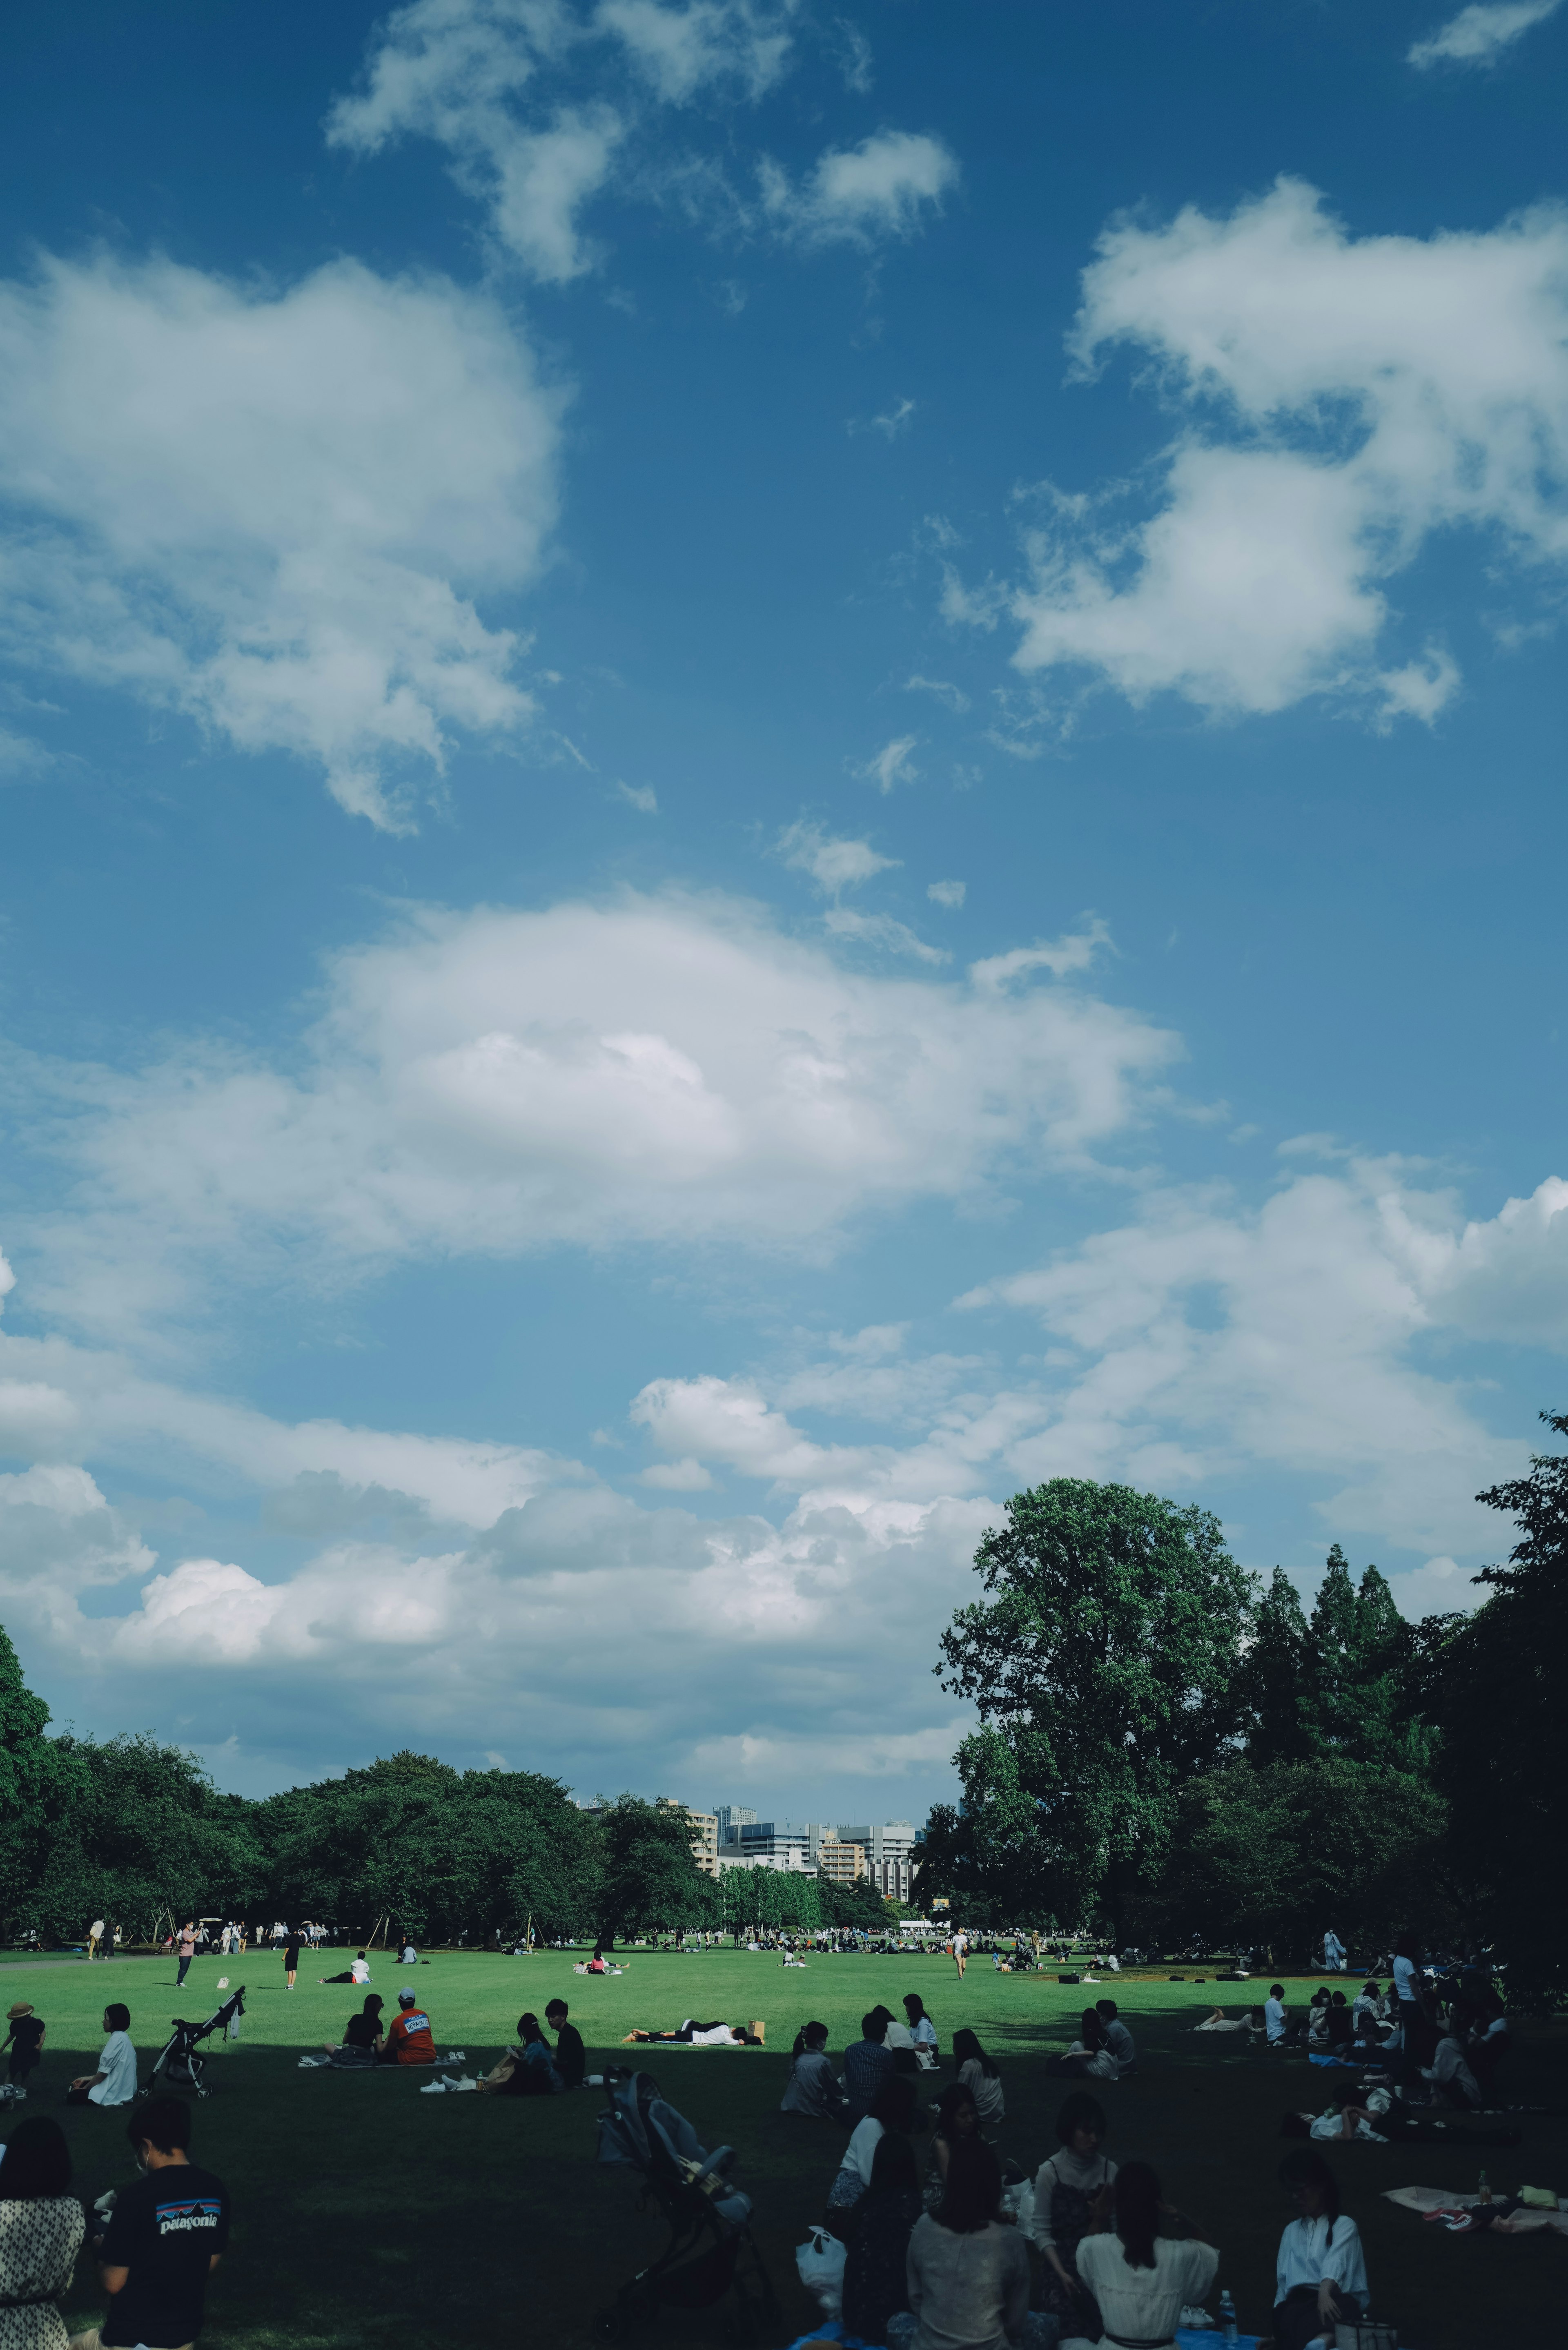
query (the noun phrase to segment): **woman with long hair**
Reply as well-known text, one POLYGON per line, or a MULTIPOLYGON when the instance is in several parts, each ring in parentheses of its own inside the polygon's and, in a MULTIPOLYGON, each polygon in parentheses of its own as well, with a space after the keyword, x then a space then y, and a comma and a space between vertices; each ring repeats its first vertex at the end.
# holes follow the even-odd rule
POLYGON ((40 2116, 23 2120, 7 2139, 0 2167, 0 2350, 65 2350, 70 2336, 57 2303, 69 2287, 86 2230, 82 2203, 69 2194, 72 2169, 68 2146, 57 2121, 40 2116))
POLYGON ((1338 2181, 1326 2161, 1312 2147, 1299 2147, 1287 2156, 1279 2171, 1280 2183, 1293 2196, 1300 2216, 1282 2231, 1278 2255, 1273 2331, 1277 2350, 1304 2350, 1304 2345, 1324 2333, 1332 2338, 1338 2323, 1358 2320, 1367 2304, 1368 2286, 1364 2252, 1355 2221, 1341 2214, 1338 2181))
POLYGON ((939 2052, 939 2043, 936 2029, 919 1993, 912 1991, 904 1995, 901 2002, 906 2013, 908 2027, 917 2054, 925 2051, 929 2063, 934 2063, 939 2052))
POLYGON ((337 2064, 347 2066, 359 2066, 375 2064, 383 2054, 384 2039, 380 2019, 384 2002, 380 1994, 372 1992, 367 1995, 361 2011, 349 2018, 340 2044, 324 2043, 325 2053, 337 2064))
POLYGON ((938 2350, 938 2345, 974 2345, 974 2350, 1051 2350, 1058 2335, 1054 2321, 1029 2312, 1030 2277, 1027 2248, 1017 2230, 1000 2221, 1002 2175, 996 2153, 976 2136, 953 2147, 940 2210, 920 2216, 910 2237, 907 2262, 909 2314, 890 2318, 887 2331, 888 2350, 938 2350))
POLYGON ((1219 2265, 1219 2251, 1162 2199, 1158 2177, 1148 2164, 1134 2160, 1124 2166, 1116 2178, 1110 2230, 1087 2236, 1078 2247, 1078 2270, 1099 2306, 1105 2341, 1156 2345, 1171 2344, 1183 2305, 1202 2302, 1212 2286, 1219 2265), (1181 2237, 1159 2233, 1161 2222, 1186 2230, 1181 2237))
POLYGON ((1104 2021, 1093 2006, 1082 2012, 1079 2037, 1064 2054, 1047 2059, 1046 2071, 1113 2081, 1119 2078, 1119 2066, 1108 2043, 1104 2021))
POLYGON ((952 2055, 958 2066, 958 2081, 968 2087, 975 2104, 982 2128, 1003 2119, 1005 2109, 999 2068, 982 2047, 975 2033, 965 2026, 953 2034, 952 2055))
POLYGON ((906 2134, 886 2130, 876 2145, 869 2186, 856 2210, 848 2233, 842 2309, 845 2329, 870 2345, 884 2342, 889 2318, 909 2308, 906 2270, 909 2237, 922 2209, 913 2146, 906 2134))
POLYGON ((1098 2313, 1077 2272, 1076 2254, 1081 2241, 1108 2216, 1117 2166, 1101 2152, 1108 2124, 1104 2110, 1088 2092, 1077 2089, 1066 2097, 1055 2119, 1059 2152, 1043 2162, 1036 2175, 1032 2236, 1044 2259, 1036 2305, 1057 2319, 1062 2332, 1097 2339, 1101 2330, 1098 2313))
POLYGON ((885 2134, 909 2135, 916 2123, 916 2100, 913 2082, 904 2075, 888 2074, 876 2092, 869 2111, 852 2130, 840 2168, 828 2192, 824 2223, 831 2232, 846 2241, 851 2217, 870 2185, 877 2145, 885 2134))

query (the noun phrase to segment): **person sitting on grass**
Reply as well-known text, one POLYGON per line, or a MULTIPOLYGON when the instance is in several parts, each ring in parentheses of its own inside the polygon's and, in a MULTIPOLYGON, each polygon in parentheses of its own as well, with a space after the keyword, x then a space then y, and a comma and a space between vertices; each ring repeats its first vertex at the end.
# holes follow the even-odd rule
POLYGON ((808 2021, 798 2036, 794 2062, 779 2110, 841 2123, 849 2119, 849 2102, 826 2053, 828 2032, 826 2023, 808 2021))
POLYGON ((1117 2166, 1100 2151, 1108 2128, 1105 2112, 1089 2093, 1076 2090, 1066 2097, 1055 2119, 1060 2151, 1042 2163, 1035 2179, 1032 2237, 1044 2262, 1035 2305, 1058 2319, 1063 2333, 1097 2339, 1102 2329, 1098 2311, 1077 2272, 1076 2255, 1082 2240, 1108 2217, 1117 2166))
POLYGON ((361 1950, 358 1953, 349 1969, 332 1977, 317 1979, 323 1984, 367 1984, 371 1981, 370 1971, 365 1950, 361 1950))
POLYGON ((942 2201, 953 2151, 957 2146, 980 2136, 980 2116, 971 2087, 961 2080, 952 2083, 944 2090, 932 2109, 937 2118, 923 2193, 926 2208, 935 2211, 942 2201))
POLYGON ((913 2085, 907 2076, 889 2074, 877 2093, 871 2112, 856 2125, 828 2193, 824 2222, 829 2231, 846 2241, 850 2217, 869 2187, 877 2146, 886 2132, 909 2136, 916 2125, 916 2101, 913 2085))
POLYGON ((31 2002, 15 2003, 8 2011, 9 2028, 4 2044, 9 2047, 8 2080, 11 2086, 25 2090, 26 2080, 40 2061, 42 2045, 47 2027, 36 2014, 31 2002))
POLYGON ((1279 2169, 1280 2183, 1293 2195, 1301 2216, 1283 2229, 1278 2253, 1273 2331, 1276 2350, 1305 2350, 1308 2344, 1325 2334, 1332 2340, 1338 2324, 1358 2320, 1368 2303, 1368 2283, 1362 2244, 1355 2220, 1340 2215, 1338 2185, 1332 2168, 1314 2148, 1303 2146, 1291 2152, 1279 2169))
POLYGON ((905 2010, 909 2029, 920 2069, 933 2069, 939 2054, 939 2042, 936 2029, 919 1993, 912 1991, 904 1995, 901 2002, 905 2010))
POLYGON ((952 2057, 958 2067, 958 2080, 968 2087, 977 2109, 981 2129, 987 2128, 1004 2118, 1005 2104, 999 2069, 992 2058, 986 2053, 974 2032, 965 2026, 953 2034, 952 2057))
POLYGON ((557 1997, 548 2002, 545 2012, 545 2023, 556 2035, 555 2065, 566 2088, 573 2089, 583 2085, 586 2074, 586 2050, 580 2033, 569 2022, 567 2002, 557 1997))
POLYGON ((336 2064, 348 2068, 372 2065, 379 2060, 383 2052, 384 2041, 380 2018, 384 2003, 381 1995, 372 1992, 367 1996, 362 2009, 348 2019, 340 2044, 324 2043, 324 2052, 336 2064))
POLYGON ((1104 2026, 1106 2044, 1117 2065, 1118 2077, 1125 2077, 1137 2069, 1136 2043, 1129 2029, 1120 2018, 1116 2002, 1104 1997, 1095 2003, 1104 2026))
POLYGON ((566 2085, 556 2065, 553 2050, 541 2029, 536 2015, 525 2011, 518 2021, 518 2044, 505 2054, 492 2072, 478 2083, 479 2090, 494 2095, 525 2096, 551 2095, 561 2093, 566 2085))
POLYGON ((1052 2350, 1058 2334, 1051 2319, 1029 2312, 1030 2272, 1027 2246, 1016 2229, 1001 2220, 1002 2173, 995 2151, 976 2137, 954 2148, 940 2212, 922 2214, 910 2235, 906 2271, 910 2311, 889 2318, 886 2337, 889 2350, 939 2350, 939 2345, 1014 2345, 1014 2350, 1052 2350))
POLYGON ((56 2120, 41 2116, 20 2122, 6 2142, 0 2172, 0 2333, 7 2350, 66 2350, 67 2330, 57 2305, 69 2286, 86 2230, 82 2203, 69 2194, 72 2164, 64 2133, 56 2120))
POLYGON ((1168 2344, 1171 2341, 1184 2305, 1201 2303, 1212 2286, 1219 2266, 1220 2253, 1188 2220, 1162 2201, 1158 2178, 1148 2164, 1134 2160, 1120 2169, 1114 2186, 1110 2230, 1087 2235, 1078 2247, 1077 2269, 1101 2312, 1104 2343, 1168 2344), (1180 2236, 1159 2233, 1161 2222, 1181 2229, 1180 2236))
POLYGON ((877 2094, 894 2071, 892 2054, 885 2044, 886 2025, 881 2014, 875 2009, 862 2016, 862 2040, 849 2043, 846 2050, 844 2081, 850 2106, 850 2118, 857 2123, 870 2111, 877 2094))
POLYGON ((115 2002, 105 2008, 102 2025, 107 2036, 96 2073, 75 2077, 70 2083, 66 2102, 72 2105, 111 2107, 130 2105, 137 2095, 137 2054, 130 2038, 130 2012, 124 2003, 115 2002))
POLYGON ((848 2233, 841 2312, 846 2332, 868 2344, 885 2343, 888 2319, 908 2309, 907 2257, 911 2231, 922 2210, 914 2150, 906 2134, 886 2131, 876 2145, 869 2186, 855 2211, 848 2233))
POLYGON ((436 2058, 432 2028, 428 2014, 419 2006, 416 1994, 406 1987, 398 1993, 400 2012, 386 2034, 380 2062, 410 2065, 434 2064, 436 2058))
POLYGON ((1083 2011, 1079 2038, 1063 2054, 1048 2057, 1045 2069, 1048 2073, 1075 2074, 1113 2081, 1119 2077, 1116 2059, 1108 2047, 1105 2028, 1096 2009, 1092 2007, 1083 2011))
POLYGON ((1422 2077, 1432 2085, 1431 2104, 1479 2112, 1484 2102, 1480 2086, 1467 2060, 1464 2041, 1469 2013, 1457 2002, 1452 2021, 1438 2043, 1431 2067, 1421 2067, 1422 2077))
POLYGON ((152 2345, 152 2350, 177 2350, 193 2344, 202 2325, 206 2285, 228 2241, 230 2201, 221 2179, 189 2161, 192 2107, 178 2097, 157 2097, 139 2106, 127 2126, 127 2136, 146 2175, 119 2191, 105 2231, 93 2241, 110 2309, 99 2326, 70 2337, 69 2350, 118 2350, 118 2345, 152 2345))

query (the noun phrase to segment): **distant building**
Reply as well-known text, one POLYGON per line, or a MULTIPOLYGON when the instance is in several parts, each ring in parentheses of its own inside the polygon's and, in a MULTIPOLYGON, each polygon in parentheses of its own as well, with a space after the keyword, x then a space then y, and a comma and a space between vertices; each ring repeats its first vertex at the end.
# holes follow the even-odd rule
POLYGON ((719 1840, 718 1820, 715 1814, 697 1812, 669 1798, 659 1798, 661 1807, 686 1811, 692 1825, 692 1854, 700 1871, 716 1877, 719 1873, 718 1853, 719 1840))
POLYGON ((852 1885, 867 1874, 865 1851, 861 1843, 842 1841, 833 1830, 825 1830, 822 1835, 815 1856, 818 1875, 826 1881, 842 1886, 852 1885))
POLYGON ((868 1824, 840 1824, 836 1834, 842 1844, 857 1844, 865 1850, 865 1872, 882 1897, 908 1905, 912 1897, 913 1856, 917 1834, 914 1825, 907 1821, 896 1821, 878 1825, 868 1824))
POLYGON ((728 1804, 715 1806, 714 1816, 717 1823, 719 1846, 722 1850, 739 1843, 742 1830, 744 1826, 756 1825, 758 1816, 754 1810, 728 1804))

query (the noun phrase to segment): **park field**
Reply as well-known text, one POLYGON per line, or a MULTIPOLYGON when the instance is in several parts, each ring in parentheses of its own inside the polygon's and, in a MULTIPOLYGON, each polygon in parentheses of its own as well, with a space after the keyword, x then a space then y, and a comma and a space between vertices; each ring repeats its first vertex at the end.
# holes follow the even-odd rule
MULTIPOLYGON (((421 2096, 417 2076, 300 2072, 297 2054, 339 2035, 363 1994, 315 1981, 347 1965, 348 1953, 305 1954, 299 1986, 286 1992, 279 1955, 264 1951, 240 1960, 198 1960, 178 1996, 172 1959, 12 1967, 5 1979, 47 2022, 44 2062, 21 2114, 57 2113, 72 2144, 76 2190, 89 2199, 131 2175, 122 2115, 64 2108, 65 2084, 98 2053, 104 2002, 125 2001, 144 2078, 175 2014, 203 2018, 221 2000, 220 1975, 248 1986, 242 2041, 211 2045, 213 2095, 198 2107, 194 2152, 227 2182, 235 2206, 233 2244, 209 2297, 205 2350, 443 2350, 483 2341, 587 2350, 593 2314, 663 2241, 658 2222, 639 2211, 634 2174, 595 2166, 595 2092, 546 2101, 421 2096)), ((947 2049, 961 2024, 975 2029, 1002 2067, 1007 2099, 1001 2149, 1032 2169, 1054 2146, 1052 2120, 1064 2085, 1043 2066, 1095 1991, 972 1963, 961 1985, 944 1959, 814 1956, 801 1973, 762 1953, 633 1951, 622 1977, 577 1977, 569 1954, 437 1953, 410 1973, 375 1953, 372 1984, 389 2002, 410 1981, 431 2015, 440 2051, 464 2050, 466 2072, 486 2070, 514 2034, 518 2012, 563 1996, 590 2050, 590 2063, 634 2061, 621 2034, 697 2018, 766 2022, 764 2051, 657 2049, 635 2054, 709 2144, 732 2144, 782 2306, 777 2345, 807 2329, 813 2312, 794 2276, 794 2251, 820 2210, 844 2144, 839 2131, 778 2113, 794 2031, 810 2016, 828 2023, 834 2054, 858 2033, 863 2010, 919 1988, 947 2049)), ((1111 2116, 1110 2153, 1154 2161, 1168 2194, 1219 2244, 1245 2331, 1266 2333, 1278 2233, 1292 2213, 1276 2182, 1284 2108, 1323 2108, 1332 2093, 1321 2070, 1191 2029, 1211 2003, 1260 1995, 1260 1988, 1123 1975, 1109 1986, 1139 2041, 1138 2074, 1097 2092, 1111 2116)), ((1524 2182, 1568 2189, 1568 2033, 1554 2027, 1521 2033, 1503 2095, 1553 2110, 1518 2117, 1523 2144, 1493 2156, 1435 2147, 1328 2148, 1366 2241, 1376 2307, 1416 2350, 1534 2349, 1561 2342, 1568 2281, 1568 2241, 1549 2231, 1519 2239, 1451 2238, 1381 2198, 1400 2183, 1472 2189, 1482 2160, 1500 2191, 1524 2182)), ((715 2322, 665 2315, 649 2344, 718 2344, 715 2322)), ((74 2326, 102 2314, 87 2261, 67 2308, 74 2326)))

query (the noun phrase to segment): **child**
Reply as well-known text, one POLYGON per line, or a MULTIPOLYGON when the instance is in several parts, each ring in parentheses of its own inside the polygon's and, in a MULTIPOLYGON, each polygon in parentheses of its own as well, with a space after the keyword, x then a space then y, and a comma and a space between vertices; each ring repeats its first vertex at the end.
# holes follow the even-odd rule
POLYGON ((30 2002, 17 2002, 8 2009, 9 2029, 3 2044, 10 2047, 8 2075, 10 2085, 25 2096, 26 2078, 38 2064, 47 2026, 36 2015, 30 2002))

